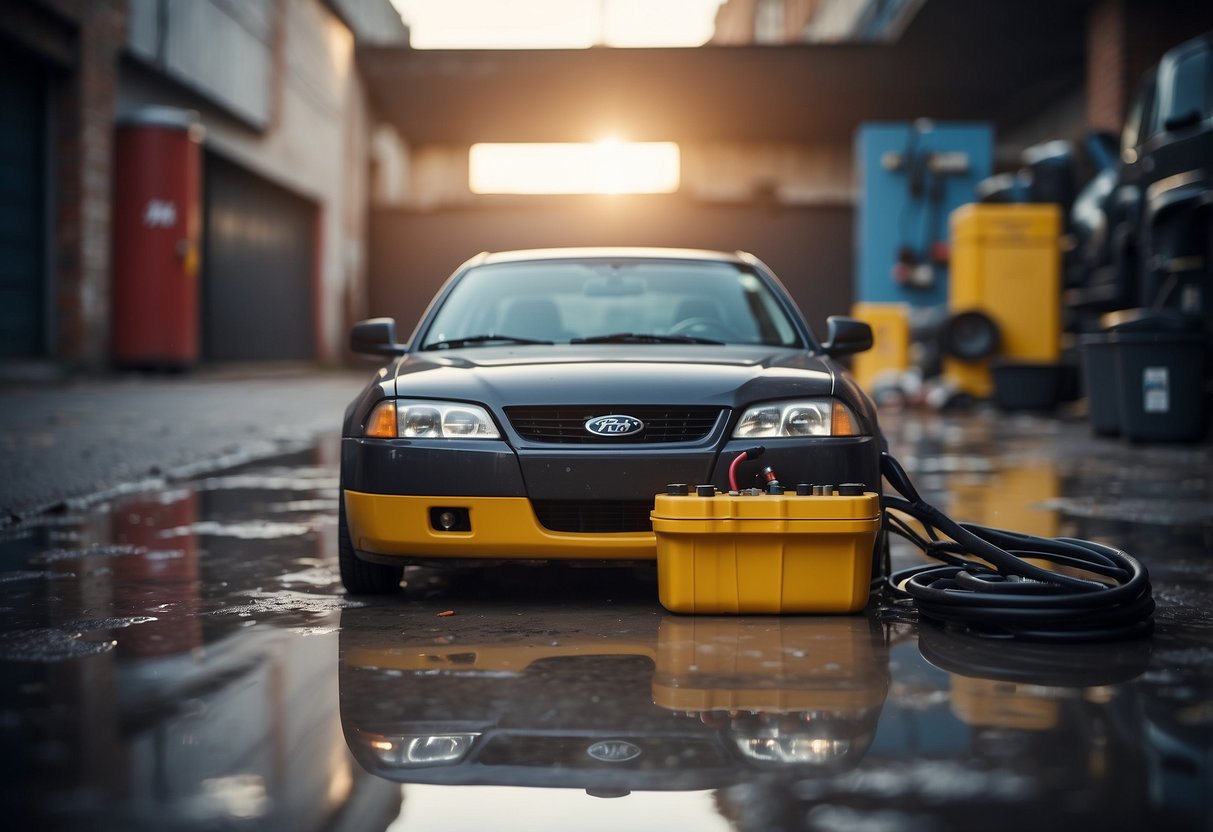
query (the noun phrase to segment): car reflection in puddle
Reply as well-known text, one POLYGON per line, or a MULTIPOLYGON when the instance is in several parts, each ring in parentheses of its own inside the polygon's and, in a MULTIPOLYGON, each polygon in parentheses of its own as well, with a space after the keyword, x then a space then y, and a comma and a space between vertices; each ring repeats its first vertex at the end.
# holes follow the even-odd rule
POLYGON ((451 829, 648 828, 762 832, 803 829, 1207 830, 1213 817, 1213 586, 1209 578, 1210 448, 1136 448, 1043 432, 1041 420, 998 423, 955 418, 934 425, 890 419, 895 446, 927 497, 962 519, 1112 542, 1140 555, 1150 570, 1159 607, 1152 639, 1077 648, 978 641, 918 623, 904 610, 872 606, 862 615, 717 618, 669 615, 660 609, 652 571, 553 568, 405 573, 409 583, 399 597, 359 601, 341 592, 336 565, 336 456, 323 448, 44 517, 0 534, 0 759, 6 760, 0 807, 15 828, 451 829))
MULTIPOLYGON (((341 725, 353 756, 369 773, 401 783, 455 786, 465 791, 443 791, 451 820, 484 810, 463 801, 504 799, 473 787, 517 787, 545 807, 555 790, 572 790, 600 798, 712 790, 712 817, 740 830, 845 828, 880 817, 894 828, 1021 829, 1026 818, 1043 830, 1096 819, 1114 829, 1144 828, 1152 810, 1147 790, 1176 748, 1150 750, 1138 686, 1151 661, 1150 642, 1073 647, 993 643, 939 630, 886 622, 878 609, 861 616, 732 618, 661 616, 621 640, 597 628, 551 641, 498 634, 478 643, 441 637, 416 640, 384 626, 383 609, 343 610, 339 669, 341 725)), ((1201 739, 1192 738, 1178 755, 1200 756, 1201 739)), ((409 815, 410 786, 406 786, 402 819, 409 815)))
POLYGON ((774 619, 661 618, 651 633, 625 642, 596 636, 540 647, 527 640, 487 644, 402 643, 378 624, 374 612, 353 609, 342 612, 340 681, 341 721, 353 754, 369 771, 401 782, 570 787, 597 793, 720 788, 755 770, 839 771, 856 765, 872 741, 890 682, 881 627, 866 617, 774 619))

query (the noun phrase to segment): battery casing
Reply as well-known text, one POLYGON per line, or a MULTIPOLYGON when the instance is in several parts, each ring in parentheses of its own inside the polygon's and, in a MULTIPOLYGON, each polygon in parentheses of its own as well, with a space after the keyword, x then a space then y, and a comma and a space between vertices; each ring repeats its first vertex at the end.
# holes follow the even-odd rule
POLYGON ((671 612, 724 614, 851 613, 863 609, 869 598, 873 552, 881 521, 879 494, 868 492, 855 496, 772 494, 657 495, 651 517, 656 540, 660 601, 671 612))

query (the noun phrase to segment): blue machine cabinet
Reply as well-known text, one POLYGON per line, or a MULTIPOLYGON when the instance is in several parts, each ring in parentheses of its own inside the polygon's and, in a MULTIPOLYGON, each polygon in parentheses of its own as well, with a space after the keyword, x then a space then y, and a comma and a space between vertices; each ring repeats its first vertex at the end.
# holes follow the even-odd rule
POLYGON ((974 201, 975 185, 991 174, 993 133, 989 124, 933 123, 925 119, 910 123, 873 123, 862 125, 856 135, 855 155, 861 196, 856 214, 857 276, 855 302, 906 303, 916 308, 946 305, 948 293, 948 216, 955 207, 974 201))

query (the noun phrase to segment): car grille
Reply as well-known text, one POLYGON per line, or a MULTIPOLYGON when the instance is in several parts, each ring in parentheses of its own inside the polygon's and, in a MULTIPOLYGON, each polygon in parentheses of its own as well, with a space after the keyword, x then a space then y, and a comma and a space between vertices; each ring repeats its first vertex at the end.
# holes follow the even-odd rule
MULTIPOLYGON (((607 745, 603 740, 620 744, 619 735, 628 736, 626 729, 622 732, 604 734, 558 735, 549 730, 533 737, 519 734, 492 733, 475 760, 481 766, 522 766, 561 770, 604 770, 608 767, 622 771, 659 773, 666 771, 669 760, 677 760, 679 770, 700 770, 717 768, 732 764, 721 747, 714 742, 711 734, 702 738, 688 738, 669 736, 669 731, 647 737, 632 737, 622 743, 636 750, 636 756, 632 759, 604 762, 591 756, 587 750, 597 745, 607 745)), ((646 664, 652 661, 639 656, 646 664)))
POLYGON ((534 500, 532 505, 538 520, 543 527, 551 531, 582 533, 604 533, 653 531, 650 516, 654 504, 652 500, 626 501, 592 501, 534 500))
POLYGON ((609 444, 632 443, 653 444, 699 441, 710 435, 723 409, 718 407, 703 407, 603 406, 597 407, 546 407, 507 407, 505 411, 514 429, 527 441, 564 444, 609 444), (646 427, 639 434, 620 437, 598 436, 585 430, 585 424, 589 419, 610 414, 625 414, 643 421, 646 427))

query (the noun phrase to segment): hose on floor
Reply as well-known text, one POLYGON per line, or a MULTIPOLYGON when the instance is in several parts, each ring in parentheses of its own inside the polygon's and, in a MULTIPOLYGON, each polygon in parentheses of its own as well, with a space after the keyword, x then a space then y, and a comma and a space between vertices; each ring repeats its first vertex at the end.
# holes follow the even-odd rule
POLYGON ((954 521, 921 498, 902 466, 888 453, 882 455, 882 476, 900 496, 887 494, 882 497, 886 529, 905 538, 940 563, 917 566, 887 575, 884 591, 895 599, 912 599, 921 618, 984 637, 1065 643, 1118 640, 1143 636, 1152 632, 1154 603, 1147 571, 1134 557, 1116 548, 1076 538, 1044 538, 954 521), (916 520, 920 530, 905 518, 916 520))

